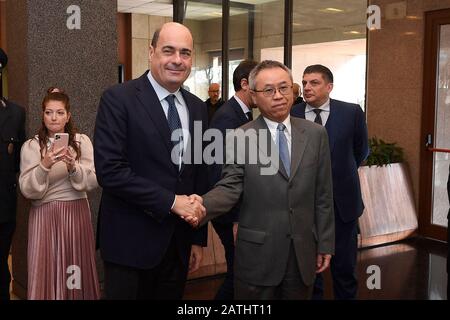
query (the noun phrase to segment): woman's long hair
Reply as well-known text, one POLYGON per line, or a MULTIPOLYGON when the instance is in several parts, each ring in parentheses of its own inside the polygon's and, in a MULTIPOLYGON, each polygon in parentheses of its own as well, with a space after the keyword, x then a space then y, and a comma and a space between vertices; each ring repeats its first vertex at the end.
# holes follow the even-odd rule
MULTIPOLYGON (((47 91, 47 93, 42 102, 42 123, 40 128, 38 132, 38 136, 41 153, 42 158, 45 150, 47 150, 47 146, 49 141, 48 130, 46 127, 43 119, 46 105, 49 101, 59 101, 63 103, 66 111, 69 114, 70 110, 69 96, 63 91, 59 89, 54 87, 50 87, 47 91)), ((78 160, 81 156, 81 152, 80 148, 79 143, 75 141, 75 136, 78 131, 77 130, 72 121, 72 117, 70 117, 64 128, 64 132, 69 134, 69 145, 73 148, 76 153, 76 159, 78 160)))

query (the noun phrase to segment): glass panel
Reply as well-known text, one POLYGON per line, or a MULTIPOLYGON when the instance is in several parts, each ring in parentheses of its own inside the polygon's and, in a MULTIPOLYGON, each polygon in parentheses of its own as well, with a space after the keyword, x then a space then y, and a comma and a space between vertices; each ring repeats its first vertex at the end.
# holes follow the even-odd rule
MULTIPOLYGON (((450 25, 442 25, 440 28, 440 44, 438 62, 437 96, 436 100, 435 139, 435 148, 450 149, 450 57, 450 25)), ((449 205, 447 191, 447 183, 450 161, 448 153, 434 152, 433 205, 432 224, 438 225, 446 227, 448 223, 447 216, 449 205)))
POLYGON ((255 22, 253 18, 255 12, 254 5, 257 1, 252 1, 255 3, 249 3, 249 1, 234 1, 230 3, 230 14, 228 34, 229 40, 229 51, 228 55, 229 57, 228 76, 229 80, 228 87, 228 98, 231 98, 235 92, 233 84, 233 73, 240 62, 252 55, 249 51, 249 33, 250 35, 249 21, 255 22))
POLYGON ((205 100, 209 99, 208 92, 208 88, 211 83, 222 83, 221 75, 222 63, 221 59, 222 45, 222 8, 221 4, 211 4, 200 1, 187 1, 186 13, 184 23, 192 31, 194 39, 194 58, 192 70, 189 78, 186 80, 185 85, 193 94, 197 95, 200 99, 205 100))
POLYGON ((255 13, 254 34, 254 59, 258 61, 267 60, 277 60, 283 63, 284 57, 284 1, 266 1, 263 0, 259 1, 253 1, 256 3, 254 11, 255 13))
POLYGON ((303 71, 308 65, 317 64, 322 64, 330 68, 334 76, 334 88, 331 94, 331 98, 359 104, 364 110, 365 100, 366 66, 366 19, 367 0, 328 0, 324 1, 306 0, 294 0, 292 69, 295 82, 301 84, 303 71))

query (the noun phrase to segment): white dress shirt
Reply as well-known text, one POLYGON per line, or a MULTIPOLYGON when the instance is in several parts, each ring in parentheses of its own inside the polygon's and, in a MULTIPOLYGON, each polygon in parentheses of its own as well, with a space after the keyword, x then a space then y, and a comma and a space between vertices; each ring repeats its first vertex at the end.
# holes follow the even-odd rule
MULTIPOLYGON (((284 134, 285 134, 288 146, 289 156, 291 157, 291 128, 290 116, 288 114, 288 117, 282 122, 285 126, 284 134)), ((277 135, 277 128, 279 123, 268 119, 264 116, 263 118, 267 125, 271 134, 272 138, 272 139, 277 146, 278 146, 277 135)))
POLYGON ((305 113, 305 118, 310 121, 314 122, 314 121, 316 117, 316 113, 312 110, 317 109, 321 109, 320 115, 322 119, 322 125, 325 126, 329 116, 330 112, 330 99, 328 99, 323 105, 318 108, 313 107, 308 104, 306 104, 305 113))
POLYGON ((169 105, 165 98, 170 95, 173 94, 175 97, 174 101, 179 115, 183 131, 183 144, 184 142, 183 150, 186 151, 189 135, 189 116, 187 107, 186 103, 183 98, 181 91, 179 89, 174 92, 170 92, 159 84, 153 77, 151 74, 151 71, 148 72, 148 78, 155 91, 160 102, 163 108, 167 120, 168 115, 168 111, 169 105))
POLYGON ((235 95, 232 97, 234 97, 240 106, 246 117, 248 118, 248 117, 247 113, 252 111, 249 109, 251 108, 247 108, 249 107, 237 96, 235 95))

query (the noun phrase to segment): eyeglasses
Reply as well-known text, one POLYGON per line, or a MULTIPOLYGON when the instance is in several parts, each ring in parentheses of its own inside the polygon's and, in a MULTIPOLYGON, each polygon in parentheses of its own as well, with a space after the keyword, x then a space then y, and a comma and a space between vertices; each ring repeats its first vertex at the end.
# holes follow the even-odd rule
POLYGON ((276 93, 278 91, 281 93, 279 94, 285 95, 292 94, 293 92, 292 88, 294 87, 292 86, 281 86, 283 87, 276 88, 268 87, 262 90, 253 90, 251 91, 258 92, 262 92, 265 97, 273 97, 276 93))

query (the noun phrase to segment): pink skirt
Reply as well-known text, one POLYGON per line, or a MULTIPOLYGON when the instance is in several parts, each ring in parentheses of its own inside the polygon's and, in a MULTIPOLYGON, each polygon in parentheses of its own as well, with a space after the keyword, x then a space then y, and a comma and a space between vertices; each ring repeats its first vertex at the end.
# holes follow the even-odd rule
POLYGON ((100 292, 95 260, 95 251, 90 209, 87 199, 81 199, 70 201, 55 201, 31 208, 29 217, 28 262, 28 300, 95 300, 100 298, 100 292))

